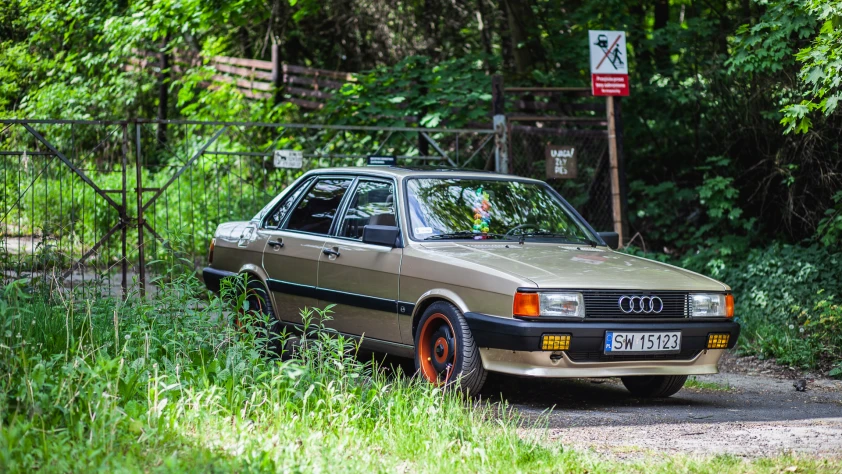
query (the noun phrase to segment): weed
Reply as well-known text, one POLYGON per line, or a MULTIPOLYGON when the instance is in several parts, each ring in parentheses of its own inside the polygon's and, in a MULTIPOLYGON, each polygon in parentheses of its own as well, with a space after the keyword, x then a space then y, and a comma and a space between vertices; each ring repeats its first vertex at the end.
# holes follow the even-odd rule
POLYGON ((683 387, 703 390, 722 391, 730 391, 731 389, 730 384, 722 384, 715 382, 700 380, 694 376, 690 376, 683 387))

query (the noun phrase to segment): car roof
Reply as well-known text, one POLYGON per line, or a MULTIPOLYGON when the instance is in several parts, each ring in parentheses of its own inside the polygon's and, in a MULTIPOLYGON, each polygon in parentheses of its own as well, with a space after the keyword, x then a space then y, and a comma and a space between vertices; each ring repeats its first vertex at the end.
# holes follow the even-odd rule
POLYGON ((527 180, 540 182, 539 180, 475 169, 457 168, 451 168, 432 166, 368 166, 366 167, 339 167, 323 168, 312 170, 306 174, 339 173, 370 174, 368 175, 398 177, 402 178, 416 176, 423 176, 427 177, 434 176, 445 178, 450 177, 485 178, 498 179, 503 178, 508 179, 527 180))

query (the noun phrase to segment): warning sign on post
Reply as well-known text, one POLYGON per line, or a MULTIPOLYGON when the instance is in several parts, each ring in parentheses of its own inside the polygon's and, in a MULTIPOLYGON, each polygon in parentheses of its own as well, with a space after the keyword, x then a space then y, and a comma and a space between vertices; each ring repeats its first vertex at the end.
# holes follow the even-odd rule
POLYGON ((576 150, 573 146, 565 146, 547 145, 545 149, 546 169, 546 177, 549 179, 575 179, 577 175, 576 150))
POLYGON ((629 96, 628 65, 625 32, 615 31, 589 30, 591 72, 592 76, 592 92, 594 96, 629 96))

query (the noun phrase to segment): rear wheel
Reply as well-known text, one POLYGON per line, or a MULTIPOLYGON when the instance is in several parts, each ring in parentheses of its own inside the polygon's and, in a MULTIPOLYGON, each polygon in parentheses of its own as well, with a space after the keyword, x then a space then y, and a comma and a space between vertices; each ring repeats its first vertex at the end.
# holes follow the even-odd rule
POLYGON ((239 308, 234 320, 234 324, 240 331, 245 331, 244 322, 251 322, 258 330, 258 336, 265 341, 265 348, 269 355, 281 355, 283 351, 283 342, 280 336, 283 326, 276 316, 267 291, 261 282, 251 278, 246 285, 246 296, 247 308, 239 308))
POLYGON ((688 377, 685 375, 675 375, 671 376, 633 376, 621 377, 622 384, 634 395, 638 397, 649 398, 660 398, 672 396, 682 388, 688 377))
POLYGON ((475 343, 462 313, 452 304, 441 301, 432 304, 424 313, 420 320, 415 336, 415 367, 418 374, 433 384, 441 386, 456 384, 463 390, 470 393, 478 393, 485 381, 487 372, 483 368, 478 348, 475 343))

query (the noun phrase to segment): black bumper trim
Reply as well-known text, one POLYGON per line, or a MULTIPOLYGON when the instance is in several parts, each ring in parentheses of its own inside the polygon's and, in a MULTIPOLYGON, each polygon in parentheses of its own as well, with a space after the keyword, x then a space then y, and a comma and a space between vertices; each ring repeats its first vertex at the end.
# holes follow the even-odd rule
POLYGON ((228 277, 237 276, 237 273, 228 271, 221 270, 209 267, 205 267, 202 273, 203 279, 208 290, 209 290, 215 293, 220 293, 221 280, 228 277))
POLYGON ((673 322, 608 322, 602 321, 568 322, 529 321, 491 316, 469 312, 464 315, 476 343, 479 347, 519 351, 541 351, 541 335, 548 333, 561 333, 572 334, 569 352, 602 352, 606 331, 659 331, 680 330, 682 334, 682 351, 700 351, 706 348, 708 333, 730 333, 728 348, 733 348, 740 334, 740 325, 732 321, 691 321, 685 320, 673 322))

